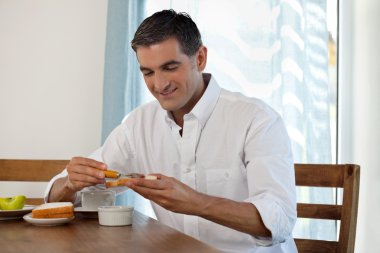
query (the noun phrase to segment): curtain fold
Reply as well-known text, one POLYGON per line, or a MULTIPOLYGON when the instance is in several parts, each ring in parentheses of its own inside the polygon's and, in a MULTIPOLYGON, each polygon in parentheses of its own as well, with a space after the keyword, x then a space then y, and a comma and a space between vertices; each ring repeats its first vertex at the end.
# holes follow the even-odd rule
MULTIPOLYGON (((328 68, 328 48, 327 11, 326 0, 259 0, 219 1, 217 9, 213 8, 215 1, 211 0, 201 0, 188 3, 191 8, 184 4, 172 3, 173 7, 188 9, 198 25, 209 53, 207 71, 213 73, 224 88, 235 90, 247 95, 260 98, 272 106, 275 110, 281 114, 287 128, 292 144, 294 159, 296 163, 332 163, 331 131, 330 102, 331 98, 328 68)), ((336 225, 334 221, 321 220, 299 219, 293 233, 298 237, 336 240, 336 225)), ((324 203, 336 203, 335 189, 315 189, 297 188, 298 201, 324 203)))
POLYGON ((140 76, 137 62, 134 51, 130 48, 130 42, 138 26, 143 21, 145 0, 109 0, 108 5, 106 42, 103 95, 103 107, 102 130, 102 143, 113 129, 120 123, 126 114, 139 105, 142 91, 140 76))
MULTIPOLYGON (((143 21, 145 10, 145 0, 109 0, 108 4, 107 23, 106 44, 103 95, 102 144, 112 130, 121 123, 122 119, 132 110, 140 104, 145 92, 142 85, 141 77, 135 53, 131 48, 130 43, 138 26, 143 21)), ((116 203, 119 205, 134 206, 135 209, 152 217, 156 217, 155 216, 149 202, 141 196, 130 190, 118 194, 116 203)))

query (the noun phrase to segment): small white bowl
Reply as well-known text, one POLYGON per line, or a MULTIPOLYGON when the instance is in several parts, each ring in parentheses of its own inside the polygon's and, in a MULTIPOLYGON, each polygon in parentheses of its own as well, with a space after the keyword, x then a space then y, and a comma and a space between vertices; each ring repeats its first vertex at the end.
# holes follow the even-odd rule
POLYGON ((132 217, 134 208, 129 206, 100 206, 102 207, 98 207, 98 210, 99 224, 105 226, 122 226, 131 225, 132 223, 132 217))

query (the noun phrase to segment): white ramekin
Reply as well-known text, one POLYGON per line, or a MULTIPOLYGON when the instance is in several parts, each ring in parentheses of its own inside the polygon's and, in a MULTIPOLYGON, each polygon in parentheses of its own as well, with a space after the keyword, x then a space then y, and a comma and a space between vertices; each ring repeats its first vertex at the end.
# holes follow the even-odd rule
POLYGON ((131 225, 132 223, 133 207, 127 206, 100 206, 102 207, 98 207, 98 210, 99 224, 105 226, 122 226, 131 225))

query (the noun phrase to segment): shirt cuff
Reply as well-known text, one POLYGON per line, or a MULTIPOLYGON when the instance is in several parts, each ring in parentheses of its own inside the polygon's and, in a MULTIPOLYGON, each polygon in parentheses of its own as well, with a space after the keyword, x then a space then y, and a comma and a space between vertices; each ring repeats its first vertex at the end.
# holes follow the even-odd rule
POLYGON ((265 237, 255 236, 256 241, 258 246, 262 246, 266 247, 274 245, 283 242, 287 239, 291 237, 291 233, 295 222, 295 218, 293 222, 293 220, 287 216, 281 207, 273 197, 266 195, 263 195, 250 198, 244 201, 249 202, 253 204, 257 209, 260 214, 262 220, 267 229, 271 231, 271 237, 265 237))
POLYGON ((68 175, 66 168, 63 171, 55 176, 49 181, 47 186, 45 190, 44 198, 44 202, 47 203, 49 198, 50 192, 52 187, 55 182, 55 181, 68 175))

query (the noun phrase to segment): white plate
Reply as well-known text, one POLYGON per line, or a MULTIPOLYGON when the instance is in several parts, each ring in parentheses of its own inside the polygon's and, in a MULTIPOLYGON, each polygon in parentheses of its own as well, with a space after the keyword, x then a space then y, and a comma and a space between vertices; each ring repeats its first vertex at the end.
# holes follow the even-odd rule
POLYGON ((75 207, 74 210, 75 212, 79 212, 90 213, 98 212, 97 208, 96 210, 90 209, 86 209, 82 207, 75 207))
POLYGON ((4 220, 17 219, 21 218, 26 214, 33 210, 36 206, 37 205, 26 205, 22 208, 24 209, 10 210, 0 210, 0 220, 4 220))
POLYGON ((74 208, 75 215, 79 217, 86 218, 98 218, 98 210, 91 210, 85 209, 82 207, 78 207, 74 208))
POLYGON ((40 226, 52 226, 64 224, 69 222, 73 220, 74 218, 74 216, 69 218, 32 218, 32 213, 29 213, 25 215, 24 214, 23 219, 26 221, 32 224, 40 226))

